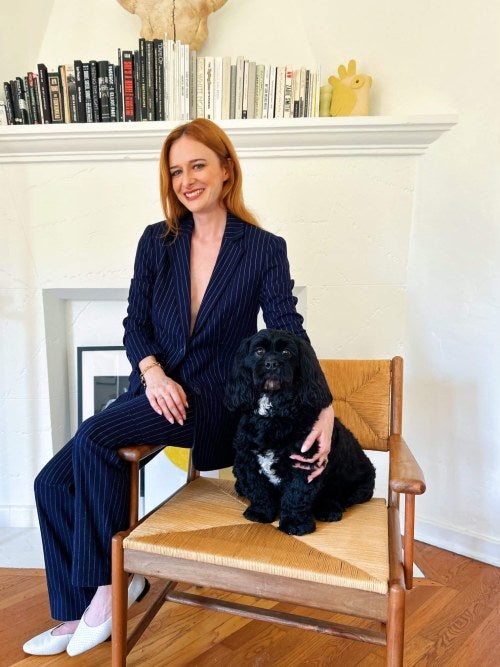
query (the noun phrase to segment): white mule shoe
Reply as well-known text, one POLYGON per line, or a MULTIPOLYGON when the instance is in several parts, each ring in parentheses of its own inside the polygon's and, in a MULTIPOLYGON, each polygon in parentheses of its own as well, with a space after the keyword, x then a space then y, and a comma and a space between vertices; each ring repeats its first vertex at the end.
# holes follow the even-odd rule
MULTIPOLYGON (((112 621, 111 616, 101 624, 93 627, 88 625, 85 621, 85 611, 74 634, 68 643, 66 648, 68 655, 75 656, 88 650, 107 640, 111 634, 112 621)), ((149 589, 149 582, 142 575, 134 574, 128 588, 128 608, 135 602, 142 599, 149 589)))
POLYGON ((62 622, 61 624, 34 637, 28 641, 23 646, 23 651, 28 654, 35 655, 55 655, 65 651, 73 635, 74 634, 53 635, 53 629, 54 630, 64 624, 62 622))

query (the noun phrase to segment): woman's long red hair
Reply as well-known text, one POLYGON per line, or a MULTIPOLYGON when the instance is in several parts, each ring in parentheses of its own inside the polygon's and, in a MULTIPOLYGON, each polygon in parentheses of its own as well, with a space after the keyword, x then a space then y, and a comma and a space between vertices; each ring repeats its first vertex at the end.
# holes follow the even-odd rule
POLYGON ((239 218, 252 225, 260 226, 255 217, 246 207, 244 203, 242 188, 242 173, 240 163, 233 145, 226 133, 216 123, 204 118, 198 118, 172 130, 164 141, 160 158, 160 193, 162 205, 168 230, 175 235, 179 232, 179 222, 188 210, 178 199, 173 189, 169 166, 169 157, 172 144, 183 136, 187 136, 203 144, 213 151, 218 156, 221 165, 226 167, 229 172, 229 177, 222 186, 221 201, 225 208, 239 218))

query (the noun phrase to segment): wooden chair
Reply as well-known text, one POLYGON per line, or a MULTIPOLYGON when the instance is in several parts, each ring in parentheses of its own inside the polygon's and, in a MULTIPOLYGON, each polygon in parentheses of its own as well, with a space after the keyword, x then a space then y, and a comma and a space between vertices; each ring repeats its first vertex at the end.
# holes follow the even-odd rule
MULTIPOLYGON (((391 360, 322 360, 321 364, 333 393, 335 413, 353 432, 366 449, 385 451, 389 457, 389 479, 388 500, 378 498, 348 509, 339 523, 318 523, 315 533, 299 537, 286 535, 270 524, 255 524, 244 519, 245 501, 236 495, 229 480, 201 478, 191 465, 186 485, 132 528, 113 537, 113 598, 112 665, 118 667, 126 664, 126 656, 164 602, 173 601, 241 615, 387 646, 387 665, 403 665, 405 591, 412 587, 414 508, 415 495, 425 492, 424 476, 401 435, 402 409, 402 359, 397 357, 391 360), (373 621, 370 628, 347 624, 342 625, 308 617, 234 603, 216 596, 217 589, 329 611, 373 621), (152 602, 131 636, 127 640, 127 576, 133 572, 165 579, 161 592, 152 602), (177 590, 178 581, 210 588, 214 597, 177 590), (404 552, 402 548, 399 509, 400 494, 405 494, 404 552)), ((137 476, 141 447, 122 449, 122 455, 132 461, 137 476)))

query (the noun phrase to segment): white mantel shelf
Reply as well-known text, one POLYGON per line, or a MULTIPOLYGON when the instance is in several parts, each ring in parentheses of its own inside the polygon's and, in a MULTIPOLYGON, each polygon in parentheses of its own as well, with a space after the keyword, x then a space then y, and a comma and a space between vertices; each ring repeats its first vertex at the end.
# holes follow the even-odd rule
MULTIPOLYGON (((420 155, 445 132, 452 128, 459 118, 455 115, 416 115, 414 116, 390 117, 380 116, 273 120, 232 120, 219 122, 232 139, 240 158, 275 157, 303 157, 363 155, 420 155)), ((0 163, 23 163, 89 161, 157 160, 164 137, 180 122, 159 121, 138 123, 75 124, 16 126, 0 126, 0 163)))

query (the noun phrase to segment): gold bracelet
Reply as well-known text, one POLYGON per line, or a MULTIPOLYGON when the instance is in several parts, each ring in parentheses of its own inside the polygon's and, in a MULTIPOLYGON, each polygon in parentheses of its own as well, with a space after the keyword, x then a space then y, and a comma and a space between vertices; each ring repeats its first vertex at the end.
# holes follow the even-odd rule
POLYGON ((140 374, 140 379, 143 386, 146 390, 147 385, 144 375, 151 369, 156 366, 158 366, 162 367, 160 362, 157 361, 147 366, 140 374))

